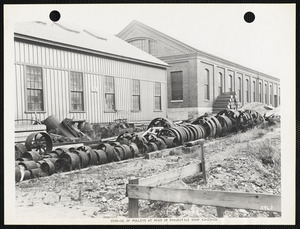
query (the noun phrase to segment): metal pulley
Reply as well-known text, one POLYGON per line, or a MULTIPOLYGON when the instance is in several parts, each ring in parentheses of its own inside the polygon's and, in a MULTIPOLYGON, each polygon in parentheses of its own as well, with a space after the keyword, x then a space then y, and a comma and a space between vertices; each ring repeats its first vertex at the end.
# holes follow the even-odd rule
POLYGON ((28 151, 35 149, 41 154, 49 153, 52 151, 53 143, 51 138, 47 133, 43 132, 39 132, 37 133, 33 133, 28 136, 25 142, 25 145, 28 151))

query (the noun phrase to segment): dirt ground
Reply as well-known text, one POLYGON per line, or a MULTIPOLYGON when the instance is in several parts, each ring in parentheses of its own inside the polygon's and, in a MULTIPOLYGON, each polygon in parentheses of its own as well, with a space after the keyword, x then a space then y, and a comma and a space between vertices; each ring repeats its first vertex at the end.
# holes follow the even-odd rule
MULTIPOLYGON (((63 173, 16 183, 16 213, 17 217, 35 218, 39 217, 56 218, 128 218, 128 199, 125 195, 125 188, 129 178, 137 178, 146 177, 193 163, 200 162, 200 154, 196 152, 191 154, 176 155, 150 160, 139 158, 92 167, 72 173, 63 173)), ((281 194, 280 165, 280 126, 276 125, 265 129, 255 128, 242 133, 236 134, 219 139, 205 141, 205 155, 207 175, 207 185, 198 176, 175 182, 173 186, 184 188, 251 192, 277 194, 281 194)), ((145 218, 176 217, 180 218, 189 217, 217 217, 215 207, 147 201, 140 201, 140 216, 145 218)), ((280 213, 273 213, 240 209, 226 209, 223 217, 279 217, 280 213)))

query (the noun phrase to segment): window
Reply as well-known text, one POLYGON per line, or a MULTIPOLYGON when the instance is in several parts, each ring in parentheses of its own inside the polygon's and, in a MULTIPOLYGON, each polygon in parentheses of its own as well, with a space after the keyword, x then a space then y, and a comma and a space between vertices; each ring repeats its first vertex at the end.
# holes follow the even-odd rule
POLYGON ((129 43, 142 50, 146 52, 148 52, 148 51, 147 47, 148 48, 146 44, 147 40, 145 39, 137 39, 139 40, 134 40, 129 42, 129 43))
POLYGON ((115 106, 115 93, 114 82, 114 78, 110 76, 106 76, 105 79, 105 111, 115 111, 116 107, 115 106))
POLYGON ((269 102, 271 106, 273 102, 272 99, 272 85, 268 86, 270 87, 269 94, 270 98, 269 102))
POLYGON ((265 83, 265 104, 268 104, 268 100, 267 91, 267 83, 265 83))
POLYGON ((138 39, 130 41, 127 42, 142 50, 150 54, 155 55, 156 53, 156 41, 150 39, 145 38, 139 39, 138 39))
POLYGON ((256 85, 255 81, 253 81, 253 102, 257 101, 256 100, 256 95, 255 97, 256 93, 256 87, 255 89, 256 85))
POLYGON ((84 111, 83 94, 83 74, 79 72, 70 72, 70 76, 71 92, 71 111, 84 111))
POLYGON ((260 81, 259 86, 259 102, 262 102, 262 84, 260 81))
POLYGON ((133 111, 140 111, 140 81, 138 80, 132 80, 132 97, 133 111))
POLYGON ((182 71, 178 71, 176 72, 171 72, 171 99, 174 100, 183 100, 183 73, 182 71))
POLYGON ((232 75, 229 75, 229 91, 232 92, 233 80, 233 79, 232 75))
POLYGON ((208 100, 210 99, 209 92, 209 82, 210 78, 209 71, 208 69, 205 69, 204 82, 204 97, 207 101, 208 100))
POLYGON ((280 106, 280 86, 278 89, 278 103, 280 106))
POLYGON ((246 102, 249 102, 249 81, 250 80, 246 79, 246 92, 245 90, 246 96, 246 102))
POLYGON ((27 81, 26 85, 27 103, 27 107, 28 111, 43 111, 44 109, 43 94, 43 80, 42 69, 41 67, 37 67, 27 66, 26 69, 26 81, 27 81))
POLYGON ((155 110, 160 111, 162 109, 161 104, 161 83, 157 82, 155 82, 154 94, 155 106, 155 110))
POLYGON ((218 95, 222 94, 223 80, 223 75, 220 71, 219 73, 218 84, 218 95))
POLYGON ((241 79, 242 78, 238 77, 238 98, 241 103, 242 99, 241 88, 242 86, 241 79))

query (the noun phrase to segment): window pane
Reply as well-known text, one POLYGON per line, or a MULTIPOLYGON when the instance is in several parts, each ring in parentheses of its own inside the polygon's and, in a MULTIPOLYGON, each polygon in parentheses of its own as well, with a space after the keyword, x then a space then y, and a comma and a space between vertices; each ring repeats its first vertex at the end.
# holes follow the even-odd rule
POLYGON ((210 73, 208 69, 205 69, 204 74, 204 98, 207 100, 209 100, 209 83, 210 73))
POLYGON ((160 96, 161 94, 161 84, 157 82, 155 84, 155 96, 160 96))
POLYGON ((115 109, 114 100, 114 94, 105 94, 105 110, 113 110, 115 109))
POLYGON ((156 53, 156 42, 151 40, 149 40, 149 53, 153 55, 157 54, 156 53))
POLYGON ((135 95, 140 95, 140 81, 138 80, 133 80, 132 83, 132 94, 135 95))
POLYGON ((155 110, 161 110, 161 97, 159 96, 155 96, 155 110))
POLYGON ((183 72, 181 71, 177 72, 171 72, 171 88, 172 100, 183 100, 183 72))
POLYGON ((135 111, 139 111, 140 109, 140 96, 136 95, 134 95, 133 98, 133 110, 135 111))
POLYGON ((83 93, 81 92, 71 92, 71 109, 74 111, 83 111, 84 107, 83 109, 83 93))
POLYGON ((79 72, 70 72, 70 77, 71 91, 83 91, 83 74, 79 72))
POLYGON ((113 77, 107 76, 105 78, 105 92, 112 92, 113 94, 114 90, 114 81, 113 77))

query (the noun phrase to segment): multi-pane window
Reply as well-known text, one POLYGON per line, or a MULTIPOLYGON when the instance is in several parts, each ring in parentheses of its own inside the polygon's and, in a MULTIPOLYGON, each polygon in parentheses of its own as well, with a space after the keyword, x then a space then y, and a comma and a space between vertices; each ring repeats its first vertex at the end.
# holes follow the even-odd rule
POLYGON ((255 97, 256 91, 256 84, 254 80, 253 82, 253 88, 252 93, 253 91, 252 95, 253 93, 253 102, 257 101, 256 100, 256 95, 255 97))
POLYGON ((246 102, 249 102, 249 81, 250 80, 246 79, 246 92, 245 90, 246 96, 246 102))
POLYGON ((259 102, 262 102, 262 84, 260 81, 259 86, 259 102))
POLYGON ((156 53, 156 41, 149 39, 144 38, 142 39, 138 39, 127 42, 142 50, 153 55, 157 54, 156 53))
POLYGON ((84 110, 84 106, 83 89, 83 74, 80 72, 70 72, 70 82, 71 92, 70 90, 71 96, 71 111, 82 111, 84 110))
POLYGON ((161 83, 157 82, 155 82, 154 89, 154 99, 155 105, 154 109, 156 110, 160 110, 162 109, 161 104, 161 83))
POLYGON ((181 71, 177 71, 175 72, 171 72, 171 99, 174 100, 183 100, 183 72, 181 71))
POLYGON ((222 94, 223 80, 223 75, 220 71, 219 73, 218 84, 218 95, 222 94))
POLYGON ((132 80, 132 97, 133 111, 140 111, 140 81, 138 80, 132 80))
POLYGON ((233 83, 233 79, 232 75, 229 75, 229 91, 232 92, 233 83))
POLYGON ((210 74, 208 69, 205 69, 204 74, 204 96, 205 100, 209 100, 210 99, 209 92, 209 82, 210 74))
POLYGON ((129 43, 142 50, 146 52, 148 52, 148 48, 146 42, 148 41, 145 39, 137 39, 139 40, 134 40, 129 42, 129 43))
POLYGON ((241 103, 242 99, 242 93, 241 95, 242 89, 241 91, 242 85, 241 79, 242 78, 238 77, 238 98, 241 103))
POLYGON ((267 83, 265 83, 265 103, 268 104, 268 100, 267 91, 268 87, 267 89, 267 83))
POLYGON ((27 83, 26 81, 27 90, 26 95, 27 93, 27 110, 30 111, 43 111, 44 109, 43 96, 43 82, 42 69, 41 67, 37 67, 27 66, 26 69, 26 77, 27 83))
POLYGON ((105 76, 105 111, 115 111, 116 107, 115 106, 115 93, 114 78, 110 76, 105 76))
POLYGON ((270 103, 271 106, 273 104, 272 95, 272 85, 268 86, 270 87, 269 93, 270 99, 269 101, 270 103))

